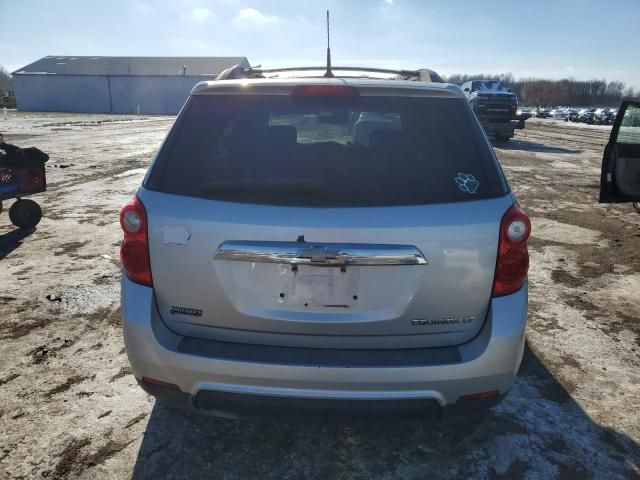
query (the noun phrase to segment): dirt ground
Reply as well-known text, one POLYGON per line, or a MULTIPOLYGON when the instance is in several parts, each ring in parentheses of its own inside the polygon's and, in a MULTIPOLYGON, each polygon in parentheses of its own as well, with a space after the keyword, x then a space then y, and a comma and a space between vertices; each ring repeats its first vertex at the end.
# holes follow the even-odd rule
POLYGON ((399 479, 446 478, 529 479, 640 479, 640 216, 628 205, 602 206, 597 203, 601 157, 609 127, 576 126, 551 120, 532 119, 513 141, 495 148, 515 193, 532 219, 529 325, 525 357, 514 389, 500 406, 482 418, 461 424, 275 425, 178 414, 159 406, 138 387, 129 370, 119 320, 118 208, 132 195, 174 118, 12 113, 0 125, 8 142, 41 148, 52 155, 47 167, 49 191, 35 197, 44 208, 45 218, 34 232, 21 233, 10 224, 5 211, 0 219, 0 478, 146 478, 399 479))

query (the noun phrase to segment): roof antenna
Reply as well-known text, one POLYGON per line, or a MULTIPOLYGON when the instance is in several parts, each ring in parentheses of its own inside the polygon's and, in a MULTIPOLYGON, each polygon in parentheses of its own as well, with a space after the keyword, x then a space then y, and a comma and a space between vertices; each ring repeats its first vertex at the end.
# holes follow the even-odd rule
POLYGON ((324 77, 329 78, 335 77, 334 76, 331 67, 331 63, 330 40, 330 35, 329 10, 327 10, 327 64, 327 68, 324 77))

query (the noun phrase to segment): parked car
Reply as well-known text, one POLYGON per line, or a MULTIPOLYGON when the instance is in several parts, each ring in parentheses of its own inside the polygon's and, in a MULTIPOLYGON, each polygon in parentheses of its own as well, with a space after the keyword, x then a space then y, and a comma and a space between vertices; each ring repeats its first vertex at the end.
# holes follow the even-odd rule
POLYGON ((517 119, 521 122, 521 128, 524 128, 524 122, 533 116, 532 109, 528 107, 522 107, 517 109, 515 117, 517 119))
POLYGON ((123 273, 121 307, 126 350, 134 375, 144 390, 169 405, 220 416, 266 416, 274 420, 310 415, 326 418, 441 417, 482 410, 498 403, 513 385, 523 354, 526 317, 529 221, 510 190, 492 148, 458 85, 386 79, 338 78, 254 78, 260 71, 239 71, 233 79, 197 83, 133 199, 121 211, 123 273))
POLYGON ((569 114, 567 118, 568 121, 574 122, 578 122, 579 120, 586 110, 585 108, 579 107, 572 107, 569 114))
POLYGON ((568 107, 567 110, 567 114, 565 118, 565 121, 569 122, 575 122, 577 118, 578 112, 579 109, 574 107, 568 107))
POLYGON ((594 116, 595 108, 583 108, 579 110, 575 119, 576 122, 581 123, 594 124, 594 116))
POLYGON ((549 118, 550 116, 550 109, 545 107, 541 107, 537 109, 536 117, 539 118, 549 118))
POLYGON ((565 120, 569 115, 569 109, 564 107, 557 107, 549 112, 550 116, 556 119, 563 120, 565 120))
POLYGON ((518 103, 517 95, 501 82, 496 80, 471 80, 462 84, 461 88, 480 122, 487 136, 497 141, 503 141, 512 138, 516 129, 525 129, 525 122, 530 116, 517 115, 518 103))
POLYGON ((598 108, 593 113, 593 123, 601 125, 611 125, 615 121, 616 115, 616 110, 611 108, 598 108))
POLYGON ((615 203, 632 202, 636 211, 640 214, 640 102, 624 101, 617 111, 617 115, 612 127, 609 141, 604 150, 601 175, 600 203, 615 203))

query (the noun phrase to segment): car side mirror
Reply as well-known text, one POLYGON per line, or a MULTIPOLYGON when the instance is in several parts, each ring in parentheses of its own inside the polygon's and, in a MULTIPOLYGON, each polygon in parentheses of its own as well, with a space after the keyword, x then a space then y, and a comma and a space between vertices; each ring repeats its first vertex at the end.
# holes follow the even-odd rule
POLYGON ((507 88, 507 92, 511 93, 511 89, 509 88, 507 88))
POLYGON ((465 92, 469 92, 471 90, 467 87, 465 88, 464 89, 465 92))

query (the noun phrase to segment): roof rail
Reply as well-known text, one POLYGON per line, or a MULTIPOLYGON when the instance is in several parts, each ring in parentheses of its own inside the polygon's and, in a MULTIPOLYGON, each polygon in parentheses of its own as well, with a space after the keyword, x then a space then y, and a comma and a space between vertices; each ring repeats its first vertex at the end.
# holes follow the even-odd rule
MULTIPOLYGON (((371 73, 379 73, 397 75, 400 79, 409 80, 440 83, 445 83, 439 74, 434 71, 429 69, 407 70, 398 70, 378 68, 335 66, 331 66, 332 71, 349 71, 371 73)), ((235 65, 223 71, 215 79, 220 80, 250 78, 265 78, 265 74, 284 72, 303 71, 322 71, 326 70, 326 66, 299 67, 290 67, 269 69, 253 68, 244 68, 239 65, 235 65)), ((340 75, 333 75, 338 77, 340 75)))
POLYGON ((233 66, 226 69, 221 72, 216 76, 215 80, 227 80, 231 79, 254 78, 261 78, 261 75, 257 74, 257 71, 251 68, 246 68, 242 67, 238 64, 233 66))

